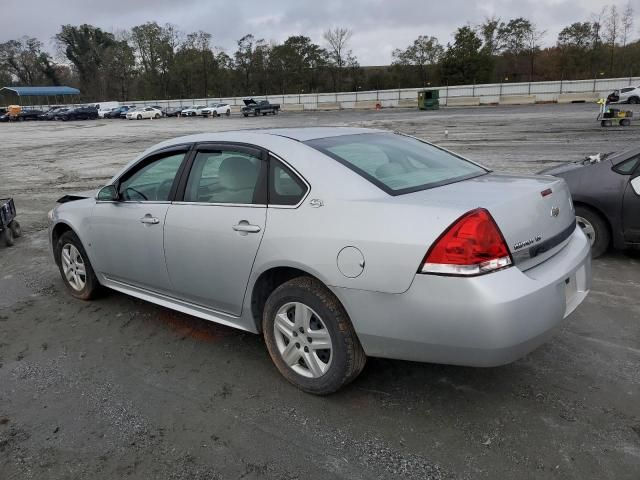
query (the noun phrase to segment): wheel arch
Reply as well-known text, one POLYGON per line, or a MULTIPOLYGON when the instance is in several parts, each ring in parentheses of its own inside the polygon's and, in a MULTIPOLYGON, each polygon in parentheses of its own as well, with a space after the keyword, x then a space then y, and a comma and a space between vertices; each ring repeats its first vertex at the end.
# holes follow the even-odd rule
POLYGON ((69 231, 73 232, 79 238, 77 231, 73 229, 71 225, 63 221, 60 221, 53 226, 51 233, 51 246, 55 262, 59 265, 59 255, 56 248, 58 241, 63 234, 69 231))
POLYGON ((612 242, 615 243, 616 241, 616 235, 614 231, 613 227, 609 218, 601 209, 591 203, 586 202, 579 200, 573 200, 574 207, 578 207, 578 206, 586 208, 593 211, 601 217, 608 229, 612 242))
MULTIPOLYGON (((259 274, 252 286, 250 294, 250 301, 251 315, 256 331, 261 333, 262 329, 262 314, 267 300, 271 293, 278 287, 284 283, 294 278, 305 276, 313 278, 320 282, 331 291, 334 292, 321 277, 300 266, 283 265, 269 267, 259 274)), ((343 307, 344 305, 340 298, 336 297, 343 307)))

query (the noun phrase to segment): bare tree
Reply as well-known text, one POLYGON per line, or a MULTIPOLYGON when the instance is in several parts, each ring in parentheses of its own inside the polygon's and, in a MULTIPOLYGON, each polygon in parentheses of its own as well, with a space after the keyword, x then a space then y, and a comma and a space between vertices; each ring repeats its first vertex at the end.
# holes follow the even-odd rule
POLYGON ((546 33, 546 30, 538 30, 534 24, 531 24, 531 28, 526 32, 525 39, 526 48, 528 53, 530 66, 530 75, 529 80, 532 81, 533 80, 534 70, 535 56, 540 50, 540 45, 539 41, 543 38, 546 33))
POLYGON ((341 83, 341 75, 344 68, 350 64, 357 64, 357 61, 348 47, 348 43, 353 35, 352 31, 346 28, 336 27, 324 32, 323 37, 327 43, 327 48, 330 64, 332 68, 332 73, 334 88, 336 92, 341 83))
POLYGON ((624 68, 625 63, 625 59, 626 47, 633 27, 634 13, 632 5, 630 1, 628 1, 625 8, 622 13, 621 18, 621 33, 620 37, 622 44, 622 49, 621 51, 622 59, 621 63, 624 68))
POLYGON ((609 7, 608 15, 605 19, 605 40, 610 48, 610 60, 609 73, 613 72, 614 60, 614 55, 616 43, 620 35, 620 17, 616 5, 614 4, 609 7))
POLYGON ((590 59, 590 65, 591 75, 595 76, 600 65, 599 59, 600 55, 599 54, 603 45, 603 40, 602 33, 605 16, 608 8, 604 7, 597 13, 591 14, 592 31, 590 59))

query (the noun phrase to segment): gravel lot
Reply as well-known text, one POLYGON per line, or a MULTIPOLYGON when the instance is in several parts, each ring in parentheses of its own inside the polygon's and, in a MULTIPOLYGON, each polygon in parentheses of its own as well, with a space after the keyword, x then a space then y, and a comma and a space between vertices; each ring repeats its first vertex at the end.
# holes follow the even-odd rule
POLYGON ((164 139, 197 132, 275 126, 350 125, 389 128, 428 139, 492 167, 513 172, 534 172, 551 163, 574 160, 593 152, 619 150, 640 141, 640 122, 629 128, 600 129, 594 105, 543 105, 527 107, 485 107, 424 113, 403 109, 361 112, 287 113, 274 117, 42 123, 0 124, 0 196, 14 196, 25 235, 10 249, 0 247, 0 479, 94 478, 219 479, 442 479, 550 478, 639 479, 640 471, 640 254, 613 252, 594 262, 593 291, 553 340, 519 362, 500 368, 478 369, 371 359, 358 381, 337 394, 321 399, 292 388, 273 368, 261 338, 193 318, 113 292, 90 304, 69 297, 47 250, 46 213, 62 194, 98 187, 140 151, 164 139))

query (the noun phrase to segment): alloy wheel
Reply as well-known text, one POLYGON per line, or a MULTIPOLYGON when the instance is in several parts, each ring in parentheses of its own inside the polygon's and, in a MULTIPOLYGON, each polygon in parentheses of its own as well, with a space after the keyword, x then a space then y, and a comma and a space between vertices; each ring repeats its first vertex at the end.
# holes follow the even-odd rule
POLYGON ((318 378, 322 376, 328 371, 332 361, 332 342, 329 332, 321 318, 308 306, 299 302, 290 302, 285 304, 278 310, 274 323, 274 331, 277 349, 283 360, 293 371, 307 378, 318 378))
POLYGON ((593 246, 596 240, 596 232, 594 226, 585 218, 580 216, 576 216, 576 222, 590 241, 590 245, 593 246))
POLYGON ((72 244, 68 243, 63 246, 61 253, 61 257, 63 272, 67 281, 72 288, 77 291, 82 291, 86 284, 87 279, 86 274, 86 269, 84 260, 78 249, 72 244))

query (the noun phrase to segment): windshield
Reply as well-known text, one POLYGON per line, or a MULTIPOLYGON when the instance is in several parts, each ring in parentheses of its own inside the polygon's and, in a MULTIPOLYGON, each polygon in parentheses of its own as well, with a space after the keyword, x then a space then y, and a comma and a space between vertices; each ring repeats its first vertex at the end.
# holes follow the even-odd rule
POLYGON ((350 168, 389 194, 397 195, 435 187, 471 178, 485 174, 488 170, 435 146, 406 136, 389 133, 370 133, 322 138, 304 142, 308 145, 324 153, 350 168))

